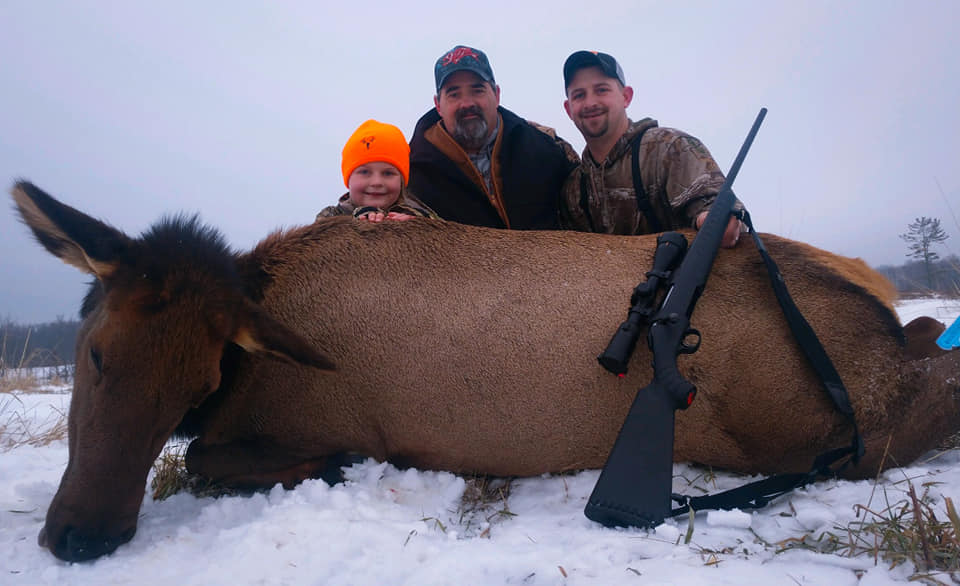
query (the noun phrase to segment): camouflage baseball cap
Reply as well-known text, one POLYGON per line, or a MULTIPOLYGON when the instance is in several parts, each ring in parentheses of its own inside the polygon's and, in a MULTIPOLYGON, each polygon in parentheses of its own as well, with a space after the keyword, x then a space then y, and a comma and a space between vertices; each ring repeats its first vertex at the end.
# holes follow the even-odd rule
POLYGON ((458 45, 439 58, 435 65, 435 75, 436 89, 438 94, 448 76, 458 71, 470 71, 478 75, 485 81, 495 83, 492 70, 486 55, 480 50, 462 45, 458 45))
POLYGON ((608 54, 595 51, 590 51, 582 50, 574 53, 569 56, 565 62, 563 69, 565 88, 568 88, 578 70, 588 67, 599 67, 603 73, 607 76, 618 80, 622 86, 626 86, 625 77, 622 69, 615 59, 608 54))

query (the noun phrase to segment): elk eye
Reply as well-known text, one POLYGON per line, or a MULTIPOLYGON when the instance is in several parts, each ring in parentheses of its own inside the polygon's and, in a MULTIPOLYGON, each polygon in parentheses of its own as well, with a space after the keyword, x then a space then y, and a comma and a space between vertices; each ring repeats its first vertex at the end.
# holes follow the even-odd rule
POLYGON ((98 374, 102 374, 102 358, 100 353, 96 349, 92 348, 90 350, 90 357, 93 364, 98 373, 98 374))

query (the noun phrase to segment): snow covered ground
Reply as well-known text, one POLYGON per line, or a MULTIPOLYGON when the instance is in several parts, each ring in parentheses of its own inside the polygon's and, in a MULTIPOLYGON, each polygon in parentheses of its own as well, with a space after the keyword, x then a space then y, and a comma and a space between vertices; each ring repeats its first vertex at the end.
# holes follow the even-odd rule
MULTIPOLYGON (((688 518, 673 519, 653 532, 603 528, 582 516, 584 505, 599 471, 514 480, 506 504, 495 500, 482 511, 464 510, 460 500, 466 485, 462 478, 445 472, 402 470, 372 460, 346 469, 347 482, 331 487, 320 481, 307 481, 290 492, 280 488, 244 496, 198 498, 182 493, 158 503, 145 494, 137 535, 113 554, 91 563, 67 564, 36 545, 36 538, 67 461, 66 440, 43 446, 23 445, 9 449, 10 438, 37 435, 58 422, 69 406, 69 388, 46 393, 0 393, 0 469, 0 584, 524 584, 882 584, 907 581, 916 570, 909 562, 895 567, 867 556, 849 557, 790 546, 800 539, 844 534, 847 526, 864 518, 856 505, 869 505, 878 512, 903 499, 909 484, 926 491, 941 520, 945 496, 960 504, 960 450, 932 453, 904 468, 889 470, 877 481, 824 481, 782 498, 759 512, 700 512, 693 520, 692 540, 684 544, 688 518)), ((674 490, 696 495, 698 486, 713 492, 743 483, 745 478, 677 464, 674 490)), ((927 299, 907 302, 897 308, 903 321, 927 314, 949 324, 960 312, 960 302, 927 299)), ((951 583, 951 576, 940 574, 927 579, 951 583)))

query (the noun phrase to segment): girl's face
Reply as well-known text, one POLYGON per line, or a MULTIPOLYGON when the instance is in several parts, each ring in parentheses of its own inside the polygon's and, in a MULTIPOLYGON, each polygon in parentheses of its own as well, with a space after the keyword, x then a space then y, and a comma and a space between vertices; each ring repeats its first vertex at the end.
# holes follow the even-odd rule
POLYGON ((348 185, 351 200, 357 207, 370 206, 386 209, 395 203, 399 198, 402 187, 402 176, 397 168, 387 162, 371 162, 359 166, 353 170, 349 178, 348 185))

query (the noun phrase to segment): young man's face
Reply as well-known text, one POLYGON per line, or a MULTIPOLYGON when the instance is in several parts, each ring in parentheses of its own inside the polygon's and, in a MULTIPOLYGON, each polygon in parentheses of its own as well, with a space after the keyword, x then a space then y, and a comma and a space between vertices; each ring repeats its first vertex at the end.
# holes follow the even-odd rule
POLYGON ((597 67, 587 67, 577 71, 567 89, 567 99, 564 103, 564 107, 570 118, 586 139, 601 138, 625 132, 628 122, 626 110, 632 100, 633 90, 628 86, 621 86, 618 80, 608 77, 597 67))
POLYGON ((435 105, 448 132, 468 152, 479 150, 486 142, 496 125, 497 113, 500 97, 500 86, 493 86, 471 71, 458 71, 448 76, 435 99, 435 105))
POLYGON ((400 171, 390 163, 374 161, 359 166, 353 170, 348 180, 348 186, 351 202, 358 207, 371 206, 385 209, 393 205, 399 198, 403 183, 400 171))

